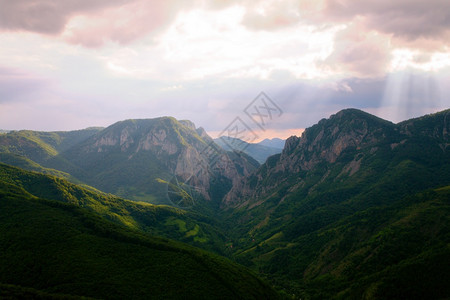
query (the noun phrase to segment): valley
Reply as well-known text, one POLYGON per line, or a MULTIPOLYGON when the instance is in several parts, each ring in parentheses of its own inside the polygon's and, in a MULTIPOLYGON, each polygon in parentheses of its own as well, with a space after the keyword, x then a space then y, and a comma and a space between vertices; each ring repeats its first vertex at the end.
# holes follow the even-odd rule
POLYGON ((246 145, 243 152, 228 147, 231 137, 214 140, 201 128, 188 121, 168 117, 122 121, 105 128, 95 128, 66 132, 13 131, 0 133, 0 275, 0 289, 13 296, 23 293, 101 298, 145 298, 149 295, 165 298, 292 299, 438 299, 450 297, 447 277, 450 267, 450 109, 395 124, 357 109, 344 109, 306 129, 301 136, 253 145, 246 145))

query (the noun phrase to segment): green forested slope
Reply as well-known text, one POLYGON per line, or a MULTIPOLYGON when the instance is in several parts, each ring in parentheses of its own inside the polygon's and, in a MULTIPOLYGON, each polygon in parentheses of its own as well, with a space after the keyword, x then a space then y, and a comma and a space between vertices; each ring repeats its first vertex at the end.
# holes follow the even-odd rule
MULTIPOLYGON (((238 261, 255 267, 261 272, 274 279, 277 284, 286 287, 307 299, 339 298, 346 299, 350 298, 359 299, 364 296, 368 299, 435 299, 447 297, 450 293, 445 275, 450 269, 450 186, 448 187, 429 191, 406 197, 395 204, 368 208, 324 225, 315 225, 313 219, 310 223, 301 222, 279 227, 270 233, 269 237, 260 239, 255 233, 256 242, 245 250, 238 250, 237 255, 238 261)), ((324 208, 320 218, 334 218, 332 208, 324 208)))
POLYGON ((44 293, 57 294, 65 294, 113 299, 144 299, 153 298, 190 299, 267 299, 278 298, 273 290, 244 268, 212 254, 169 240, 155 238, 110 222, 87 210, 73 204, 41 199, 33 196, 20 187, 2 180, 0 184, 0 282, 10 290, 12 285, 35 289, 44 293))
POLYGON ((39 172, 67 179, 77 184, 82 182, 71 174, 60 170, 62 169, 75 170, 78 168, 63 158, 59 156, 60 153, 81 142, 101 130, 101 128, 87 128, 89 129, 63 132, 43 132, 27 130, 13 131, 0 135, 0 162, 19 167, 26 170, 39 172), (55 170, 54 166, 57 166, 55 170))
POLYGON ((167 206, 161 206, 125 200, 112 195, 102 193, 91 188, 87 189, 69 182, 63 179, 23 170, 0 163, 0 181, 20 187, 28 193, 36 197, 70 203, 87 209, 115 223, 155 235, 174 239, 223 254, 226 250, 225 245, 227 238, 222 232, 217 222, 210 218, 199 214, 167 206))
POLYGON ((13 131, 6 134, 0 135, 0 152, 11 153, 23 156, 40 164, 44 163, 53 157, 88 138, 101 130, 101 128, 87 128, 89 129, 63 132, 43 132, 27 130, 13 131))
POLYGON ((449 264, 439 260, 450 261, 450 218, 450 196, 448 188, 450 181, 449 123, 445 122, 448 111, 412 120, 396 125, 355 110, 346 110, 306 130, 301 138, 291 138, 281 155, 272 157, 244 183, 240 197, 228 200, 235 206, 226 212, 231 232, 236 232, 234 248, 237 260, 259 271, 304 298, 320 299, 329 298, 402 298, 402 293, 411 299, 445 298, 450 296, 443 274, 450 272, 449 264))
POLYGON ((33 171, 62 178, 73 181, 77 182, 77 180, 67 173, 53 169, 44 167, 33 161, 29 159, 24 156, 12 153, 6 152, 0 152, 0 162, 6 164, 18 167, 25 170, 33 171))

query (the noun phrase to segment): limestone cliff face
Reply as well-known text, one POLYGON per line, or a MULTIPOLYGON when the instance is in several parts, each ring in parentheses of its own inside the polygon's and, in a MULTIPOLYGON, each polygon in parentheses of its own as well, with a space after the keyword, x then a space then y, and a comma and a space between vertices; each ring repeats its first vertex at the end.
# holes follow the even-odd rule
POLYGON ((281 155, 280 160, 282 163, 280 167, 283 171, 297 172, 301 170, 310 170, 318 164, 322 162, 333 163, 346 151, 351 150, 357 150, 377 144, 381 140, 394 133, 394 124, 377 118, 358 110, 348 109, 331 116, 329 119, 323 119, 316 125, 308 129, 302 134, 301 138, 296 137, 292 137, 287 140, 285 148, 281 155))
MULTIPOLYGON (((320 164, 332 164, 352 152, 352 156, 343 168, 343 173, 347 173, 351 176, 359 170, 362 158, 353 154, 366 148, 372 150, 372 154, 377 150, 376 146, 384 140, 394 138, 397 134, 398 128, 392 123, 355 109, 347 109, 333 115, 328 119, 323 119, 317 124, 305 130, 301 137, 293 136, 287 139, 281 155, 273 156, 256 172, 250 177, 234 186, 224 199, 224 203, 229 206, 235 206, 267 194, 286 180, 291 174, 300 174, 313 169, 320 164)), ((294 184, 301 184, 301 175, 299 180, 294 184)))
POLYGON ((195 186, 206 199, 211 200, 211 183, 215 180, 225 180, 230 186, 252 172, 257 167, 248 157, 227 152, 216 146, 213 141, 201 127, 197 129, 191 121, 181 121, 168 117, 148 120, 129 120, 116 123, 90 138, 79 147, 68 152, 66 156, 70 160, 88 172, 94 168, 96 173, 102 174, 106 172, 112 173, 107 169, 116 164, 122 164, 126 170, 131 166, 138 165, 131 172, 140 172, 144 175, 148 176, 145 170, 139 171, 139 165, 148 164, 154 166, 152 176, 168 179, 172 176, 177 176, 182 180, 187 180, 189 184, 195 186), (101 168, 96 169, 100 164, 101 168))
POLYGON ((135 121, 125 121, 119 123, 108 129, 92 139, 92 142, 81 149, 86 152, 104 152, 117 151, 135 153, 141 151, 152 151, 156 156, 163 154, 173 155, 179 151, 179 148, 175 140, 171 140, 167 138, 171 133, 169 128, 156 127, 144 128, 135 121))

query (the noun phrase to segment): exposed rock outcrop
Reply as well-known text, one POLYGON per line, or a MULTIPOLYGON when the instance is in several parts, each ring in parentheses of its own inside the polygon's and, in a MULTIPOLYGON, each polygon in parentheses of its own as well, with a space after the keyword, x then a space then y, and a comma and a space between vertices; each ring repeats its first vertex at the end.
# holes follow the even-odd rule
MULTIPOLYGON (((211 200, 211 183, 219 181, 227 183, 229 189, 258 167, 248 156, 227 152, 217 146, 202 128, 196 128, 194 123, 190 121, 178 121, 170 116, 156 119, 140 120, 128 120, 116 123, 88 139, 81 145, 65 153, 65 157, 73 163, 89 173, 94 169, 95 174, 110 174, 101 176, 117 177, 113 171, 109 170, 112 163, 121 164, 129 173, 132 166, 146 164, 154 167, 154 174, 148 174, 148 170, 137 168, 133 168, 137 178, 141 171, 142 177, 149 176, 161 177, 168 181, 171 176, 177 176, 182 180, 186 180, 188 184, 194 186, 206 199, 211 200)), ((141 192, 136 188, 135 193, 141 192)), ((218 202, 222 199, 214 199, 218 202)), ((132 198, 132 194, 127 196, 132 198)))
MULTIPOLYGON (((382 143, 393 142, 392 150, 396 145, 405 143, 405 139, 407 124, 401 124, 397 125, 356 109, 345 109, 327 119, 323 119, 317 124, 305 130, 301 137, 293 136, 287 139, 281 155, 272 157, 256 172, 244 181, 236 184, 226 196, 223 203, 228 206, 237 206, 251 199, 255 199, 265 195, 284 182, 291 174, 299 174, 296 184, 301 183, 302 178, 301 174, 315 168, 320 165, 329 165, 340 161, 343 165, 341 174, 352 176, 360 169, 362 158, 367 155, 374 155, 382 143)), ((446 132, 442 128, 438 132, 446 132)))

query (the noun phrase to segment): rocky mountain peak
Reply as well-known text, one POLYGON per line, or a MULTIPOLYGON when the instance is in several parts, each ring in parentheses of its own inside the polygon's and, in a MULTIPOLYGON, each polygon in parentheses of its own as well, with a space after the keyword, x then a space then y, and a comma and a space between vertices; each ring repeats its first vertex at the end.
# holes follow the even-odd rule
POLYGON ((212 139, 207 133, 203 127, 200 127, 196 129, 197 134, 203 139, 209 142, 212 142, 212 139))
POLYGON ((195 125, 192 121, 188 120, 180 120, 179 123, 190 129, 195 131, 196 130, 196 126, 195 125))
POLYGON ((140 151, 151 151, 158 155, 162 153, 172 155, 180 151, 192 141, 201 142, 196 135, 193 123, 186 121, 182 123, 171 117, 160 117, 162 118, 148 119, 126 120, 114 124, 103 130, 86 142, 83 150, 87 152, 100 152, 117 151, 118 149, 131 155, 140 151), (186 141, 186 137, 191 141, 186 141))
MULTIPOLYGON (((396 125, 390 122, 356 109, 345 109, 325 119, 320 120, 317 124, 305 130, 300 137, 294 136, 287 139, 283 151, 279 157, 275 157, 276 161, 269 159, 254 176, 258 178, 258 182, 270 177, 277 178, 282 174, 295 174, 313 169, 320 164, 333 164, 342 159, 349 153, 356 153, 373 147, 388 137, 394 137, 396 125)), ((263 185, 251 188, 245 182, 233 188, 226 197, 227 203, 234 203, 243 197, 255 197, 277 186, 281 182, 277 179, 268 181, 263 185)), ((359 168, 360 160, 350 154, 348 165, 348 171, 353 174, 359 168)))
MULTIPOLYGON (((220 184, 223 191, 221 197, 230 189, 233 183, 257 168, 247 156, 229 154, 216 145, 211 145, 213 141, 202 128, 196 129, 194 123, 190 121, 179 121, 171 117, 163 117, 151 119, 128 120, 117 122, 64 153, 64 157, 74 165, 78 166, 85 174, 94 173, 93 178, 88 183, 109 192, 133 199, 138 194, 163 196, 165 187, 157 184, 157 178, 167 181, 175 176, 193 186, 208 200, 212 198, 209 193, 212 184, 220 184), (126 185, 135 187, 129 191, 122 192, 121 186, 126 185), (128 178, 123 178, 120 173, 129 174, 128 178), (108 181, 108 185, 103 184, 108 181)), ((222 200, 215 196, 216 201, 222 200)))
POLYGON ((296 161, 295 165, 303 169, 309 169, 321 161, 334 162, 345 151, 349 149, 360 149, 375 143, 385 136, 394 129, 394 124, 359 110, 355 109, 345 109, 327 119, 323 119, 317 124, 305 130, 300 138, 296 137, 292 137, 287 140, 281 159, 286 159, 294 154, 296 161))

